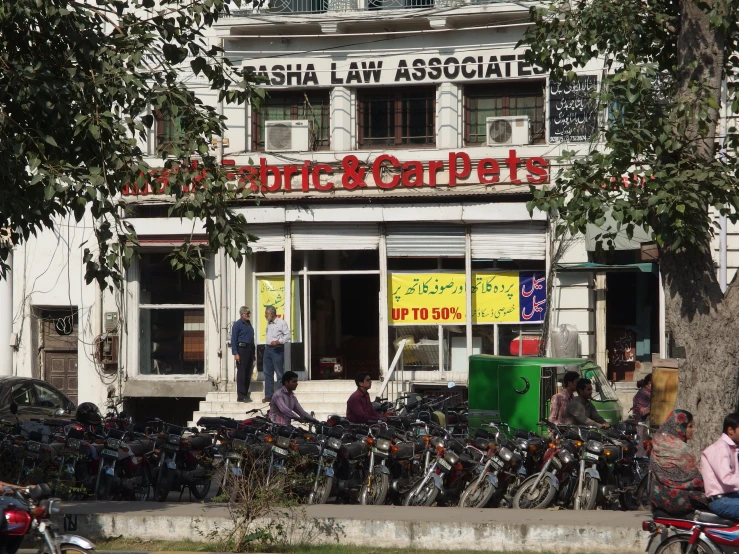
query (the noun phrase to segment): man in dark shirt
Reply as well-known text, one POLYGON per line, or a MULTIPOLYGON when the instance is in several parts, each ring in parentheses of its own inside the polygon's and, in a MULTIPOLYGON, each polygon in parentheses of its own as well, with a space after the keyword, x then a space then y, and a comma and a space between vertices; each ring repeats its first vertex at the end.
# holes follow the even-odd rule
POLYGON ((381 419, 380 415, 374 411, 369 395, 367 391, 371 388, 372 382, 369 373, 361 372, 355 376, 355 382, 358 388, 350 397, 347 402, 346 418, 353 423, 375 423, 381 419))
POLYGON ((569 425, 593 426, 608 429, 610 426, 598 412, 591 400, 593 392, 592 382, 589 379, 581 378, 577 383, 576 387, 578 396, 571 399, 567 406, 564 418, 564 424, 569 425))
POLYGON ((239 311, 240 315, 240 319, 235 322, 232 327, 231 342, 231 347, 237 366, 236 384, 237 388, 237 402, 250 402, 249 387, 250 388, 252 367, 254 362, 255 350, 254 330, 250 320, 250 311, 248 307, 242 306, 239 311))

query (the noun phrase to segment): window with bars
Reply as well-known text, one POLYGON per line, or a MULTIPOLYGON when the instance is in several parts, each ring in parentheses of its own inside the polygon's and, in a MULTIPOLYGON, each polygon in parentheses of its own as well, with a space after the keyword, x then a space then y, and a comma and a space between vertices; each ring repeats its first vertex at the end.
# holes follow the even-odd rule
POLYGON ((141 252, 139 280, 140 285, 139 316, 139 368, 142 375, 204 374, 205 356, 205 281, 201 278, 189 279, 182 273, 173 269, 166 253, 154 252, 141 252))
POLYGON ((545 80, 541 81, 476 85, 465 87, 465 144, 470 145, 485 144, 487 135, 486 126, 486 118, 493 117, 523 115, 528 115, 531 138, 531 143, 540 144, 545 142, 546 128, 544 108, 545 96, 545 80))
POLYGON ((265 121, 302 120, 307 120, 311 122, 313 133, 312 149, 328 149, 330 145, 330 92, 327 90, 306 92, 298 91, 278 91, 270 92, 258 109, 254 109, 252 121, 253 150, 258 151, 265 149, 265 121))
POLYGON ((180 140, 181 136, 181 118, 179 117, 165 116, 162 112, 157 110, 154 114, 156 135, 156 145, 157 149, 162 149, 168 144, 180 140))
POLYGON ((435 119, 436 87, 413 87, 400 89, 375 89, 358 92, 359 145, 363 148, 370 148, 379 146, 392 147, 415 146, 433 146, 436 142, 435 119))

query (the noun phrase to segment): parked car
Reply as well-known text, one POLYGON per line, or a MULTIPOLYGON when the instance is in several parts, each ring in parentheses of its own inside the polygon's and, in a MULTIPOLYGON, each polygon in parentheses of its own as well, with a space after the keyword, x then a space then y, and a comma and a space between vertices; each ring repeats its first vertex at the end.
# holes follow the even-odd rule
POLYGON ((34 418, 72 419, 76 409, 76 405, 57 389, 47 382, 37 379, 22 377, 0 377, 0 419, 12 421, 16 418, 11 411, 11 405, 15 404, 18 408, 17 417, 21 420, 28 420, 34 418))

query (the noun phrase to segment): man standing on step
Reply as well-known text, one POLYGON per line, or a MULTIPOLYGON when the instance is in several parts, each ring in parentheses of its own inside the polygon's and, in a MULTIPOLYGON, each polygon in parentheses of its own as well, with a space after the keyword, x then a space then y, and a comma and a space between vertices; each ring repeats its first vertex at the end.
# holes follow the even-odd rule
POLYGON ((266 336, 266 344, 263 361, 263 367, 265 386, 265 397, 262 402, 267 403, 271 402, 274 390, 275 373, 279 382, 282 382, 284 369, 283 365, 284 361, 284 346, 291 338, 289 327, 286 322, 277 316, 275 307, 270 305, 265 307, 265 317, 267 321, 266 336))
POLYGON ((249 391, 255 354, 254 330, 250 320, 250 309, 244 305, 239 309, 240 317, 232 326, 231 343, 231 347, 237 366, 236 384, 237 390, 237 402, 251 402, 249 391))

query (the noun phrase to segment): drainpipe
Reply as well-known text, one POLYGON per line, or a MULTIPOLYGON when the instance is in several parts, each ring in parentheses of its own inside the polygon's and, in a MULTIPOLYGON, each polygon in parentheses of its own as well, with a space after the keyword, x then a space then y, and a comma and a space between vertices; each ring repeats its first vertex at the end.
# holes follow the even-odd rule
POLYGON ((13 359, 14 347, 10 345, 11 336, 13 332, 13 276, 12 272, 13 250, 11 249, 8 257, 7 262, 10 267, 5 278, 0 280, 0 306, 5 306, 6 308, 0 311, 0 376, 11 376, 13 373, 13 359))

